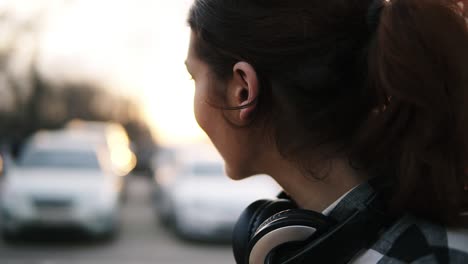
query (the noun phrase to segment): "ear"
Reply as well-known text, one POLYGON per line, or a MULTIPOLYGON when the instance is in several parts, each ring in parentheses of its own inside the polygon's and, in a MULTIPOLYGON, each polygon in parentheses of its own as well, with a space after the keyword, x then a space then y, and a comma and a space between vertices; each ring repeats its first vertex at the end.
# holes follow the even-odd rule
POLYGON ((233 67, 233 77, 230 84, 230 91, 228 101, 231 104, 229 105, 237 108, 241 108, 238 113, 236 117, 240 123, 246 123, 250 121, 252 117, 254 111, 257 107, 257 99, 259 95, 259 83, 256 71, 249 63, 245 62, 237 62, 233 67))

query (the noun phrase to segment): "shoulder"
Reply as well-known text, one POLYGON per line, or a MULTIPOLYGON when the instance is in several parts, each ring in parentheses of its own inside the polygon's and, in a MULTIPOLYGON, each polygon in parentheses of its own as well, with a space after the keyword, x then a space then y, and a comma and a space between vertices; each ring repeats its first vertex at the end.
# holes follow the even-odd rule
POLYGON ((414 217, 410 215, 406 215, 398 220, 389 228, 382 232, 378 240, 368 249, 360 253, 351 263, 445 263, 451 263, 455 264, 462 263, 468 263, 468 229, 460 229, 448 228, 414 217))

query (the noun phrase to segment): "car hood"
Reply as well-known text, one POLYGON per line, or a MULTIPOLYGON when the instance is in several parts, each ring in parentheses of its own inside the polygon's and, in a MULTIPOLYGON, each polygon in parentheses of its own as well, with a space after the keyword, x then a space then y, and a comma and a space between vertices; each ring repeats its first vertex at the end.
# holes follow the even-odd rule
POLYGON ((98 170, 76 170, 54 169, 34 168, 36 169, 15 169, 8 177, 7 183, 4 187, 11 191, 33 195, 40 195, 61 194, 65 195, 82 194, 93 192, 95 192, 102 188, 105 178, 102 172, 98 170))

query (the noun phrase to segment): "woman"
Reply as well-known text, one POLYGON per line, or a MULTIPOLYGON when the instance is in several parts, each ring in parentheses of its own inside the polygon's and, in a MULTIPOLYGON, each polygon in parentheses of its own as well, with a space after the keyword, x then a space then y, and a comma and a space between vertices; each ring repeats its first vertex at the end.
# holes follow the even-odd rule
POLYGON ((192 30, 190 47, 186 65, 195 82, 195 117, 225 160, 227 174, 233 179, 241 179, 260 173, 270 174, 283 188, 284 192, 277 201, 259 201, 249 206, 239 220, 234 237, 234 253, 238 263, 468 263, 468 217, 468 177, 464 171, 468 158, 468 36, 466 20, 466 1, 440 0, 196 0, 191 9, 188 21, 192 30))

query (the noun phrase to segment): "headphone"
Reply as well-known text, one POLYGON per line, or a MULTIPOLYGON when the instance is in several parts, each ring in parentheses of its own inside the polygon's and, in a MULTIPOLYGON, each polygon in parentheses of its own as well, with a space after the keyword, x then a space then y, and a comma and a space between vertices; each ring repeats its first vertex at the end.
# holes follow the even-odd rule
POLYGON ((358 203, 348 217, 339 222, 330 217, 314 211, 299 209, 295 202, 290 199, 285 193, 281 193, 276 200, 258 200, 248 206, 240 216, 234 228, 233 235, 233 252, 237 264, 278 264, 319 263, 348 263, 360 250, 369 247, 370 243, 376 240, 380 230, 389 223, 389 219, 382 211, 383 203, 374 192, 364 203, 358 203))

